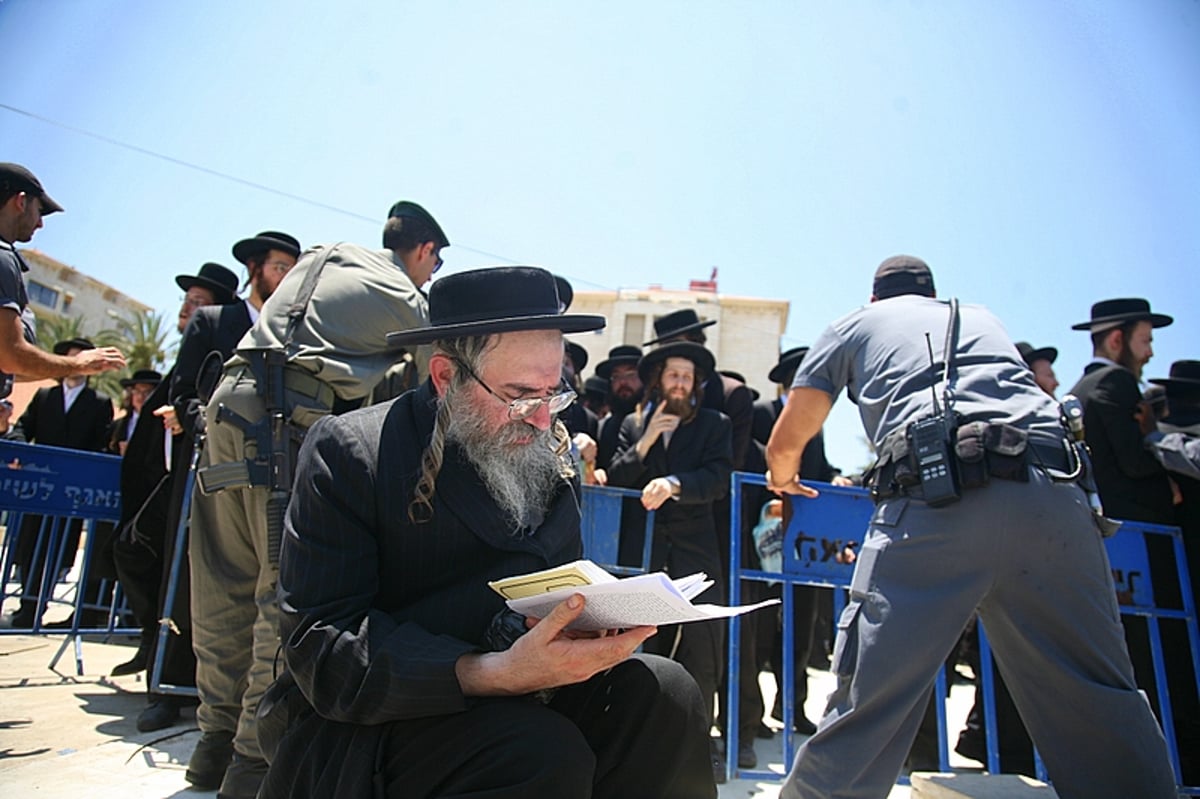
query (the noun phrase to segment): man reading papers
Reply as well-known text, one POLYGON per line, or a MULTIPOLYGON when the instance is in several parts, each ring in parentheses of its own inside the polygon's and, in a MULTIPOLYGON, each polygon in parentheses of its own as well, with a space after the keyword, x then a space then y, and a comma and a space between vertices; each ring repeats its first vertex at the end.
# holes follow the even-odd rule
POLYGON ((433 344, 429 382, 389 403, 320 420, 304 440, 286 526, 279 576, 284 672, 261 704, 260 738, 272 763, 260 797, 398 796, 579 797, 715 797, 703 704, 695 683, 677 663, 634 652, 656 629, 639 627, 612 635, 565 631, 587 604, 575 593, 539 621, 516 618, 487 582, 570 562, 581 555, 578 475, 573 475, 565 430, 555 417, 574 396, 561 382, 564 333, 601 328, 603 317, 561 314, 553 275, 528 267, 498 267, 453 274, 432 284, 429 328, 390 335, 394 347, 433 344))

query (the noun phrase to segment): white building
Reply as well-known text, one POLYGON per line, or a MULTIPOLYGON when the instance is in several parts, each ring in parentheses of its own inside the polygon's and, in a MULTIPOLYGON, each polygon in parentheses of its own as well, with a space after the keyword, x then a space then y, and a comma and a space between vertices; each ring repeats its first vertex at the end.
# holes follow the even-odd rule
MULTIPOLYGON (((84 329, 92 333, 99 330, 114 327, 110 312, 129 317, 136 311, 151 312, 153 308, 93 278, 34 249, 21 249, 19 253, 30 269, 24 276, 31 307, 37 316, 59 315, 66 317, 80 317, 84 319, 84 329)), ((51 343, 42 342, 48 348, 51 343)))

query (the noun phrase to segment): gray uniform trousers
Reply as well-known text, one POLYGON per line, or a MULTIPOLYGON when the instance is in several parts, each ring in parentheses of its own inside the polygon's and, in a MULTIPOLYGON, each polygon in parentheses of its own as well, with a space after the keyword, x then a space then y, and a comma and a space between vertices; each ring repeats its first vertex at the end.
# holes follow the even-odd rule
POLYGON ((854 572, 850 600, 840 621, 833 661, 838 680, 817 733, 801 747, 780 795, 786 799, 886 798, 905 760, 928 701, 935 675, 977 607, 1017 706, 1045 762, 1049 775, 1061 799, 1175 798, 1176 793, 1165 742, 1144 695, 1137 690, 1123 636, 1107 554, 1089 512, 1084 493, 1074 484, 1052 483, 1039 469, 1032 469, 1028 484, 993 478, 986 486, 964 492, 961 502, 938 509, 905 497, 882 501, 876 509, 854 572))
MULTIPOLYGON (((274 678, 274 661, 279 645, 279 613, 276 595, 278 564, 270 564, 267 548, 267 487, 230 488, 207 496, 196 490, 193 499, 189 548, 192 589, 193 647, 197 658, 196 681, 200 702, 196 716, 202 732, 233 731, 235 751, 247 757, 262 758, 257 738, 255 713, 260 698, 274 678)), ((201 467, 255 458, 258 449, 253 439, 247 440, 233 423, 218 423, 210 413, 201 467)), ((267 412, 247 372, 237 377, 226 376, 213 394, 211 409, 220 402, 253 423, 267 412)))

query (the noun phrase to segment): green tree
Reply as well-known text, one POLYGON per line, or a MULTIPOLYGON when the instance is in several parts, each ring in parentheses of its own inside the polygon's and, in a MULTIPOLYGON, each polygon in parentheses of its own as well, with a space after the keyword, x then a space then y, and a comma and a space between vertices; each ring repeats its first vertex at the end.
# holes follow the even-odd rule
POLYGON ((162 372, 170 354, 166 345, 169 329, 164 323, 163 315, 153 312, 134 311, 130 316, 111 315, 116 326, 99 331, 92 339, 98 346, 115 346, 125 355, 128 369, 124 372, 106 372, 93 378, 93 384, 96 389, 118 399, 123 395, 119 380, 139 369, 154 369, 162 372))

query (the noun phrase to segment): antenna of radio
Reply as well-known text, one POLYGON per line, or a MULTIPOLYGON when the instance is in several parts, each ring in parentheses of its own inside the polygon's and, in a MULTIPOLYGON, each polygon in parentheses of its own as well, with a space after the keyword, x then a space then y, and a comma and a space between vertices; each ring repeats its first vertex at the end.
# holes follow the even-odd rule
POLYGON ((931 378, 930 387, 932 398, 934 416, 941 413, 938 402, 936 388, 936 370, 930 335, 927 331, 925 335, 931 369, 931 378))

